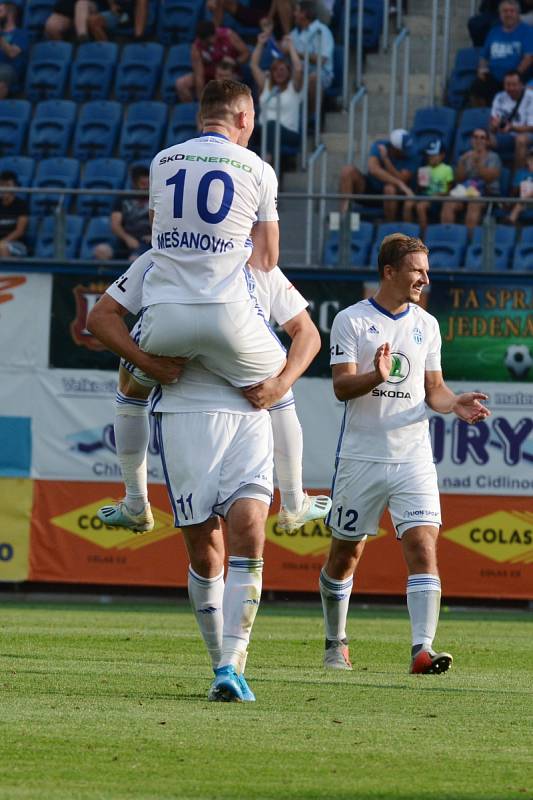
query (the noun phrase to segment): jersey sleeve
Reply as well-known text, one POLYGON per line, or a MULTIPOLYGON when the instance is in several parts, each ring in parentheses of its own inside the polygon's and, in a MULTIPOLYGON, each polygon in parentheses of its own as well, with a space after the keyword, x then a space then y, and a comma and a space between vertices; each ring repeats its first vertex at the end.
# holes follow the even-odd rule
POLYGON ((257 213, 257 222, 278 221, 277 202, 278 183, 276 175, 272 167, 263 161, 263 173, 260 185, 260 190, 259 203, 257 213))
POLYGON ((441 336, 439 326, 436 320, 433 317, 432 322, 432 335, 429 344, 425 362, 425 371, 441 371, 441 336))
POLYGON ((154 210, 153 187, 153 174, 155 158, 153 159, 150 165, 149 174, 149 210, 154 210))
POLYGON ((307 308, 308 302, 294 286, 278 267, 268 273, 271 284, 270 300, 271 304, 271 315, 277 324, 282 326, 307 308))
POLYGON ((151 251, 148 251, 135 260, 126 272, 107 288, 106 293, 108 294, 132 314, 138 314, 142 307, 142 291, 144 275, 153 263, 151 257, 151 251))
POLYGON ((330 365, 345 363, 358 363, 358 339, 356 327, 353 322, 347 314, 341 311, 334 319, 330 335, 330 365))

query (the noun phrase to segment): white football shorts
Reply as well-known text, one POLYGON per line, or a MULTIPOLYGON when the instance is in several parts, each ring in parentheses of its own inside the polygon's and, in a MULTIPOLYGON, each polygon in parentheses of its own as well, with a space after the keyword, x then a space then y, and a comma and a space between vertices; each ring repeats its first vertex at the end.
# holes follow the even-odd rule
POLYGON ((215 515, 226 516, 232 504, 239 498, 253 498, 270 505, 273 492, 273 460, 272 429, 268 411, 260 411, 250 414, 238 414, 226 412, 188 412, 156 414, 156 424, 163 467, 176 527, 183 527, 201 523, 215 515))
POLYGON ((420 525, 441 526, 441 515, 437 476, 435 465, 429 461, 418 462, 390 463, 344 459, 340 458, 333 481, 332 496, 332 508, 326 521, 332 530, 332 535, 336 538, 349 541, 362 539, 366 535, 377 535, 382 512, 388 507, 399 540, 409 528, 420 525))
POLYGON ((198 358, 202 365, 234 386, 239 388, 259 383, 279 373, 285 364, 285 349, 255 302, 251 299, 232 303, 186 304, 169 303, 152 305, 144 310, 141 326, 140 347, 147 352, 158 355, 198 358))
MULTIPOLYGON (((131 362, 126 361, 125 359, 121 358, 120 365, 122 367, 132 375, 138 383, 146 387, 153 388, 159 385, 158 381, 150 377, 143 372, 131 362)), ((141 333, 141 319, 138 319, 135 323, 130 332, 130 336, 138 346, 139 344, 141 333)))

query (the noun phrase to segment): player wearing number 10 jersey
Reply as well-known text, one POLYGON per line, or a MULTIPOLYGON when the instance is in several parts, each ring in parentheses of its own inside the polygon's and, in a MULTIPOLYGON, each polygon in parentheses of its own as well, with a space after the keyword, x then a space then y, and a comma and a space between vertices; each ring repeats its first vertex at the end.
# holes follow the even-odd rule
POLYGON ((196 357, 209 369, 238 387, 254 384, 278 373, 285 363, 284 351, 251 295, 246 264, 268 271, 277 264, 279 251, 278 215, 276 206, 277 180, 272 168, 246 147, 254 125, 253 101, 248 87, 235 81, 212 81, 205 87, 199 109, 205 133, 196 138, 161 151, 152 162, 150 176, 150 207, 153 218, 152 238, 154 266, 147 272, 143 286, 143 305, 145 309, 140 347, 157 355, 196 357))

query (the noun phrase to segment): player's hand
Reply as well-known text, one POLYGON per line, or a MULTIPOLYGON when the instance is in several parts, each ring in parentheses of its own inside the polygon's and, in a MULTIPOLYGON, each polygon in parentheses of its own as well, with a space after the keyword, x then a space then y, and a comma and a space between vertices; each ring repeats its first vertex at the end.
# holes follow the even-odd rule
POLYGON ((241 390, 250 403, 257 408, 264 409, 268 409, 284 396, 287 391, 287 387, 279 376, 268 379, 260 384, 247 388, 241 390))
POLYGON ((147 353, 143 353, 142 359, 138 365, 140 369, 150 377, 162 384, 171 384, 177 381, 181 375, 184 366, 187 362, 186 358, 179 357, 159 356, 147 353))
POLYGON ((492 413, 480 401, 489 399, 487 395, 479 392, 467 392, 458 396, 451 410, 462 420, 470 424, 474 424, 487 418, 492 413))
POLYGON ((390 344, 386 342, 378 348, 374 357, 374 365, 376 372, 380 375, 382 382, 386 382, 392 368, 392 360, 390 344))

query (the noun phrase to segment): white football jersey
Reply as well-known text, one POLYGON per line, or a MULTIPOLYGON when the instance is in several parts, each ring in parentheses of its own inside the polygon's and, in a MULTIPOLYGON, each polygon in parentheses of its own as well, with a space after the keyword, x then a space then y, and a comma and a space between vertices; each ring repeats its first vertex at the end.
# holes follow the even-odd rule
MULTIPOLYGON (((191 361, 186 367, 177 383, 164 386, 163 391, 159 389, 154 400, 154 411, 231 411, 239 413, 253 413, 253 408, 239 390, 229 385, 226 381, 210 372, 197 362, 191 361)), ((248 279, 259 306, 263 309, 266 319, 272 318, 278 325, 282 325, 303 311, 308 305, 307 301, 291 283, 279 268, 277 267, 268 273, 257 270, 251 271, 247 269, 248 279)), ((109 295, 132 313, 137 314, 141 310, 143 301, 143 279, 153 263, 154 250, 150 250, 136 259, 127 271, 105 290, 109 295)))
POLYGON ((388 380, 363 396, 347 401, 337 453, 342 458, 388 462, 404 462, 432 459, 429 426, 425 401, 425 371, 440 371, 441 337, 437 320, 417 305, 409 305, 406 311, 396 315, 391 314, 372 299, 365 299, 339 312, 333 322, 330 341, 331 364, 356 363, 359 374, 374 370, 374 358, 377 348, 386 342, 391 343, 392 367, 388 380))
POLYGON ((224 303, 248 299, 249 295, 243 270, 252 252, 251 229, 256 221, 277 221, 277 179, 272 167, 248 149, 231 142, 224 136, 212 132, 160 151, 153 159, 150 170, 150 208, 154 213, 152 232, 153 266, 146 277, 143 288, 143 306, 161 303, 224 303))

